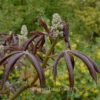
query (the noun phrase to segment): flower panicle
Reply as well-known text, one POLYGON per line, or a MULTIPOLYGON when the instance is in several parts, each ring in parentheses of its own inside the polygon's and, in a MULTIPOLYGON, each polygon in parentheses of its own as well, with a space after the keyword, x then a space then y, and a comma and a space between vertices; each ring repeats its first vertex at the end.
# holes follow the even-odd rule
POLYGON ((58 36, 63 37, 63 27, 62 20, 58 13, 55 13, 53 16, 52 23, 51 30, 53 30, 52 38, 53 36, 53 38, 57 38, 58 36))

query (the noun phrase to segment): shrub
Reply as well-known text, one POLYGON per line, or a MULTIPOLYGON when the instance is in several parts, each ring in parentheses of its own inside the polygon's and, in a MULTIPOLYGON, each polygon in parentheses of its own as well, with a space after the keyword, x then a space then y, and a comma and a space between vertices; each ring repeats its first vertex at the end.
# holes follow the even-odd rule
MULTIPOLYGON (((1 67, 4 72, 0 85, 1 93, 4 94, 10 95, 12 97, 8 100, 14 100, 20 93, 26 89, 34 89, 34 91, 46 94, 47 93, 49 93, 49 91, 46 91, 39 88, 39 84, 40 82, 40 87, 43 88, 46 86, 46 80, 45 76, 44 71, 48 70, 48 69, 53 67, 53 71, 54 79, 56 82, 57 70, 57 64, 62 60, 59 60, 63 57, 65 61, 68 71, 68 76, 65 77, 68 77, 69 75, 69 83, 70 91, 72 91, 74 86, 74 72, 75 60, 74 56, 78 57, 79 58, 84 62, 88 69, 91 76, 96 83, 97 83, 97 79, 96 72, 100 73, 100 70, 97 64, 90 58, 82 53, 79 52, 75 50, 71 50, 71 48, 69 38, 69 23, 67 22, 62 21, 60 16, 58 15, 60 14, 55 13, 53 16, 52 24, 51 29, 49 29, 45 22, 41 19, 39 19, 39 22, 41 25, 45 30, 45 32, 35 31, 30 33, 33 35, 29 38, 27 38, 28 31, 26 26, 24 25, 22 26, 20 35, 14 35, 14 32, 10 32, 10 34, 8 35, 4 34, 0 34, 1 38, 0 47, 0 53, 1 57, 0 62, 1 67), (10 73, 15 73, 14 70, 20 70, 21 74, 20 77, 21 78, 17 80, 17 78, 19 75, 16 74, 17 77, 15 79, 14 84, 10 83, 9 77, 10 73), (56 44, 60 42, 62 40, 66 41, 65 42, 66 49, 63 51, 59 51, 59 54, 56 48, 55 50, 55 48, 56 44), (37 81, 39 77, 39 82, 37 82, 37 81), (54 63, 52 66, 52 62, 54 63), (21 87, 19 86, 22 85, 21 87), (11 94, 13 93, 14 95, 11 94)), ((61 86, 62 85, 58 82, 55 83, 59 86, 61 86)), ((88 94, 84 94, 85 98, 88 94)))

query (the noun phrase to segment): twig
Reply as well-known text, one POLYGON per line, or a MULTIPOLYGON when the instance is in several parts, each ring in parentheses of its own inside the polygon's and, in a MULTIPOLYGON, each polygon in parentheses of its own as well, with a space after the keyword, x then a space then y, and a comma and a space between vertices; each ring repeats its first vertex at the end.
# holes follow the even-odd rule
POLYGON ((9 99, 7 100, 15 100, 16 97, 18 97, 18 95, 26 89, 28 88, 28 84, 23 84, 25 85, 22 85, 18 91, 9 99))

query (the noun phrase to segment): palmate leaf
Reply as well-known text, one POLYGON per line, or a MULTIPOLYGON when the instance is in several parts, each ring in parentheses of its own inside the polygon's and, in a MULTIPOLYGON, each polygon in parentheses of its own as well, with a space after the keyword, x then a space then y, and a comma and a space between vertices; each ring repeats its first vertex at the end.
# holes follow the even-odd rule
POLYGON ((40 82, 40 86, 43 87, 45 86, 45 79, 44 72, 37 59, 35 56, 29 53, 27 53, 27 55, 29 59, 35 68, 38 74, 40 82))
POLYGON ((74 85, 74 81, 73 68, 72 63, 70 57, 70 56, 67 51, 64 53, 64 56, 68 70, 69 76, 70 86, 70 90, 72 90, 74 85))
MULTIPOLYGON (((3 79, 2 80, 1 87, 3 87, 11 71, 14 67, 15 63, 18 63, 18 59, 25 54, 27 54, 28 57, 31 62, 35 68, 38 74, 40 82, 40 86, 43 87, 45 84, 45 79, 44 72, 37 59, 35 56, 29 53, 23 52, 24 51, 21 52, 14 55, 16 56, 14 56, 9 60, 5 70, 3 79)), ((7 56, 5 59, 6 59, 9 57, 7 56)), ((11 56, 10 54, 9 56, 11 56)))
POLYGON ((74 51, 70 50, 67 52, 69 52, 78 57, 86 64, 90 73, 90 74, 95 81, 96 82, 97 82, 97 78, 93 65, 88 58, 81 54, 81 53, 74 51))
POLYGON ((67 53, 69 52, 63 52, 59 53, 55 60, 53 67, 54 66, 53 70, 54 80, 56 80, 57 72, 57 65, 60 58, 64 56, 66 63, 66 64, 68 68, 69 77, 70 85, 70 90, 72 90, 74 85, 74 77, 73 73, 74 65, 74 59, 72 55, 70 54, 67 53))
POLYGON ((24 52, 22 52, 15 55, 15 56, 10 59, 7 65, 5 70, 4 75, 2 82, 1 87, 3 87, 11 71, 14 67, 15 64, 19 58, 23 55, 24 55, 24 52))
POLYGON ((57 71, 57 66, 59 59, 63 56, 64 56, 66 63, 66 64, 68 68, 69 77, 70 85, 70 90, 72 90, 74 85, 74 75, 73 74, 74 66, 75 62, 74 64, 74 59, 73 55, 76 56, 82 60, 86 65, 89 71, 91 76, 95 81, 97 84, 97 79, 96 72, 100 73, 100 69, 96 63, 90 58, 83 54, 73 50, 67 50, 64 52, 59 53, 54 63, 53 74, 54 74, 54 78, 56 81, 57 71))

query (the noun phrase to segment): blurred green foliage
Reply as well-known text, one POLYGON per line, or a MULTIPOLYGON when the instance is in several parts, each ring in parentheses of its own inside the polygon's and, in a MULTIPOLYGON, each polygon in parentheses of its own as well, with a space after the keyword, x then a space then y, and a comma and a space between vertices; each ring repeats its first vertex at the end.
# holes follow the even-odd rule
POLYGON ((16 34, 17 33, 20 32, 20 27, 24 24, 26 24, 28 26, 29 32, 32 31, 39 29, 40 29, 38 22, 38 19, 42 17, 43 19, 47 21, 47 20, 51 20, 53 12, 54 13, 59 13, 65 21, 69 21, 70 23, 70 28, 71 32, 74 32, 74 34, 80 34, 85 35, 83 37, 87 38, 94 39, 94 37, 99 36, 100 30, 100 12, 99 14, 100 6, 100 1, 96 0, 37 0, 39 1, 33 0, 0 0, 0 32, 4 32, 9 33, 9 31, 14 30, 16 34))
MULTIPOLYGON (((16 34, 20 32, 20 27, 24 24, 28 25, 27 26, 29 31, 40 30, 42 29, 39 24, 38 21, 39 18, 43 18, 47 23, 48 25, 52 24, 50 22, 52 18, 52 14, 57 13, 59 13, 65 21, 69 21, 70 23, 70 37, 72 49, 80 51, 85 54, 86 54, 97 62, 100 67, 100 38, 95 38, 96 36, 100 36, 100 1, 98 0, 0 0, 0 32, 5 33, 9 33, 9 31, 13 30, 16 34), (90 43, 91 42, 87 43, 87 39, 89 40, 93 39, 91 40, 97 39, 94 41, 98 42, 94 45, 89 45, 90 43)), ((99 100, 100 98, 100 75, 98 75, 98 84, 97 88, 96 85, 90 77, 86 67, 79 59, 75 59, 76 63, 75 70, 74 75, 75 73, 75 86, 73 94, 72 94, 68 91, 62 91, 57 90, 60 86, 63 90, 65 88, 68 90, 69 82, 68 78, 68 74, 64 74, 66 73, 66 68, 62 66, 66 66, 64 62, 59 63, 58 67, 59 71, 58 77, 55 88, 51 93, 46 95, 33 92, 28 90, 23 92, 20 96, 19 99, 28 100, 39 100, 67 100, 68 98, 72 100, 99 100)), ((52 70, 48 70, 46 73, 47 78, 46 83, 47 81, 47 86, 46 88, 54 87, 54 83, 52 74, 52 70)), ((59 51, 66 49, 62 45, 62 40, 61 42, 57 44, 57 52, 61 52, 59 51)), ((14 78, 19 77, 19 73, 18 73, 13 72, 9 78, 9 80, 13 80, 14 78)), ((2 77, 3 73, 0 69, 0 77, 2 77)), ((6 100, 4 99, 8 97, 2 97, 2 100, 6 100)), ((18 72, 20 71, 15 71, 18 72)))
POLYGON ((39 1, 33 0, 0 0, 0 32, 4 32, 9 33, 9 31, 13 30, 16 33, 20 32, 20 27, 24 24, 26 24, 29 30, 30 32, 30 30, 34 30, 39 27, 39 24, 37 23, 39 18, 42 16, 44 16, 44 7, 42 4, 44 3, 45 6, 44 0, 43 2, 43 0, 37 0, 39 1))

